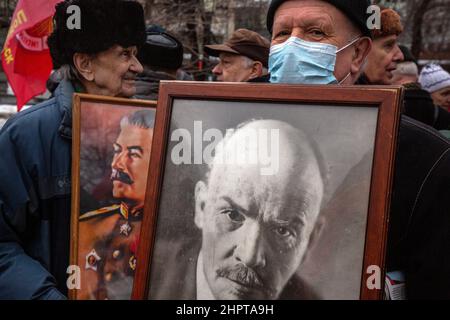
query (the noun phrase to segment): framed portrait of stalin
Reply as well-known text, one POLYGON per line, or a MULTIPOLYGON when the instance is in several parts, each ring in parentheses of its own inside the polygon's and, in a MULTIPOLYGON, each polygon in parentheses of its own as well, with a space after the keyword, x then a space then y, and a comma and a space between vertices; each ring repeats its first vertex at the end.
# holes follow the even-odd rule
POLYGON ((383 298, 385 248, 391 183, 402 92, 400 87, 299 86, 293 85, 174 82, 166 81, 161 84, 153 146, 152 162, 147 185, 148 195, 142 227, 133 299, 263 300, 290 299, 379 299, 383 298))
POLYGON ((107 299, 130 299, 136 266, 140 231, 144 210, 147 180, 153 137, 156 109, 156 102, 79 94, 75 94, 73 109, 72 182, 71 253, 71 265, 76 267, 77 280, 69 291, 69 298, 74 299, 102 300, 107 299))

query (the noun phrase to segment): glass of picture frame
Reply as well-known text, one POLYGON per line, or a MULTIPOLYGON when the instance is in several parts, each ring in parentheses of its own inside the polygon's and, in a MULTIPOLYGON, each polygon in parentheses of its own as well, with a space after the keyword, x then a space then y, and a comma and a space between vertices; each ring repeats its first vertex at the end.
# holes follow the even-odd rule
POLYGON ((142 225, 136 278, 132 295, 136 299, 257 299, 382 299, 383 293, 386 235, 402 91, 400 87, 305 86, 295 85, 161 82, 150 172, 148 178, 146 212, 142 225))

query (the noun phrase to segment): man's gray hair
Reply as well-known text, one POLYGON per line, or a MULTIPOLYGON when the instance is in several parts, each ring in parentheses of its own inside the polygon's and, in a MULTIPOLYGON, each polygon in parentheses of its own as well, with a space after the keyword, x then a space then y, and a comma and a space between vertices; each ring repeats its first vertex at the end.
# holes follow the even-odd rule
POLYGON ((145 129, 149 129, 154 128, 155 118, 155 111, 153 110, 140 110, 125 116, 121 119, 120 126, 121 130, 122 129, 127 126, 131 126, 130 125, 145 129))
MULTIPOLYGON (((252 60, 252 59, 246 56, 242 55, 244 66, 247 68, 249 68, 253 66, 253 63, 257 60, 252 60)), ((264 66, 263 65, 262 72, 262 76, 263 76, 268 74, 268 68, 264 66)))
POLYGON ((80 75, 74 66, 70 65, 63 65, 52 73, 47 81, 46 85, 48 90, 53 93, 58 86, 62 81, 67 81, 71 82, 75 89, 84 92, 84 88, 82 84, 80 75))
POLYGON ((80 78, 78 72, 74 66, 70 65, 63 65, 53 73, 52 74, 50 78, 51 80, 56 82, 60 82, 63 80, 67 80, 72 82, 76 81, 80 81, 80 78))

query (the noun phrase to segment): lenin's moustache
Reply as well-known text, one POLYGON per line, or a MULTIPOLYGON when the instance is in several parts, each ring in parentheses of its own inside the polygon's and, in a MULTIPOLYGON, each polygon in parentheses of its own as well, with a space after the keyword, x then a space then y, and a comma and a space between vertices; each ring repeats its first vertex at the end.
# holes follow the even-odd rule
POLYGON ((232 267, 225 267, 220 269, 216 271, 217 276, 227 278, 244 286, 252 288, 261 290, 265 290, 264 284, 260 277, 255 271, 241 263, 240 263, 232 267))

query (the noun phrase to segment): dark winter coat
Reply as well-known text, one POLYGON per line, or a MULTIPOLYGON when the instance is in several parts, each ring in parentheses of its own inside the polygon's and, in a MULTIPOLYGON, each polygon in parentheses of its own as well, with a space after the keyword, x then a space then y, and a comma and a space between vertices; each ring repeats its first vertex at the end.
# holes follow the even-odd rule
POLYGON ((18 113, 7 122, 0 132, 0 299, 63 299, 66 292, 66 270, 69 264, 70 222, 71 174, 72 96, 74 89, 70 82, 62 81, 54 92, 54 97, 25 111, 18 113))

